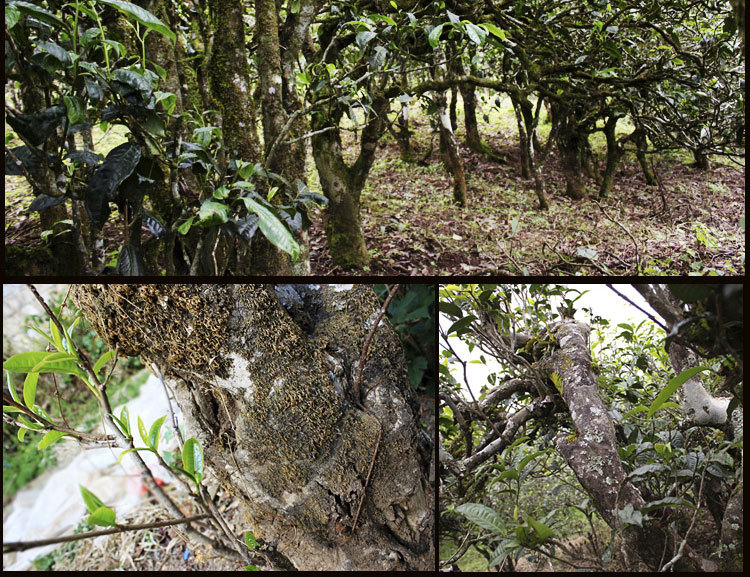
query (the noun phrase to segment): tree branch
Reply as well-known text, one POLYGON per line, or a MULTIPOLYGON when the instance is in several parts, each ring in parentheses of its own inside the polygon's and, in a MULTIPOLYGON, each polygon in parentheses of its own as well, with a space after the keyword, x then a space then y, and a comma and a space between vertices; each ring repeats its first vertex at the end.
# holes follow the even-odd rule
POLYGON ((92 538, 100 536, 152 528, 164 527, 169 526, 193 522, 209 517, 209 514, 202 514, 191 517, 131 525, 118 525, 114 528, 86 533, 41 540, 3 543, 3 553, 7 553, 21 551, 53 544, 71 542, 92 538))

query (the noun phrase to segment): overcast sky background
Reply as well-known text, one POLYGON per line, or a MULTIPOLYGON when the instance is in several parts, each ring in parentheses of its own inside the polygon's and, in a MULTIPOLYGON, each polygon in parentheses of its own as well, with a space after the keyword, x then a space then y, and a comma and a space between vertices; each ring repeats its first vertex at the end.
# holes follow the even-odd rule
MULTIPOLYGON (((587 316, 581 309, 585 307, 591 309, 594 315, 598 315, 610 321, 610 326, 614 327, 619 323, 638 323, 644 320, 649 320, 645 314, 624 300, 604 284, 582 284, 572 283, 565 286, 588 292, 576 301, 574 305, 577 311, 575 316, 576 320, 587 321, 587 316)), ((468 379, 473 393, 477 396, 482 385, 486 383, 487 375, 498 370, 498 365, 488 358, 488 365, 474 364, 467 364, 468 379)), ((616 289, 657 318, 660 318, 646 302, 640 294, 629 284, 613 284, 616 289)), ((462 360, 478 359, 482 353, 478 348, 474 349, 473 353, 469 353, 468 348, 461 340, 455 337, 451 337, 450 342, 455 351, 462 360)), ((455 364, 451 367, 454 375, 460 383, 464 382, 460 364, 455 364)), ((446 329, 450 326, 451 322, 448 318, 441 314, 440 319, 441 326, 446 329)), ((441 350, 445 346, 441 340, 441 350)))

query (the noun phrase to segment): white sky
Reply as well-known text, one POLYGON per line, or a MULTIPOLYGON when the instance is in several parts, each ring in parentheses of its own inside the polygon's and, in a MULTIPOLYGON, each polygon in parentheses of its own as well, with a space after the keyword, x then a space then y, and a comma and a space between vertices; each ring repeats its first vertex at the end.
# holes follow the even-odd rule
MULTIPOLYGON (((590 308, 593 314, 609 320, 611 328, 622 322, 638 323, 644 320, 649 320, 647 316, 617 295, 604 284, 584 284, 573 283, 564 285, 582 291, 589 291, 576 301, 574 305, 577 311, 575 319, 586 321, 586 315, 581 309, 585 307, 590 308)), ((487 375, 498 370, 498 365, 485 355, 488 365, 476 364, 467 364, 468 379, 474 394, 478 396, 480 388, 487 382, 487 375)), ((656 317, 660 318, 646 302, 640 294, 629 284, 618 284, 612 283, 616 289, 656 317)), ((478 348, 474 349, 473 353, 469 353, 468 348, 461 340, 455 337, 451 337, 450 342, 455 351, 462 360, 478 359, 481 353, 478 348)), ((458 382, 463 383, 463 375, 459 364, 455 364, 451 367, 458 382)), ((441 326, 447 329, 452 322, 441 314, 440 319, 441 326)), ((445 346, 441 343, 441 350, 445 346)))

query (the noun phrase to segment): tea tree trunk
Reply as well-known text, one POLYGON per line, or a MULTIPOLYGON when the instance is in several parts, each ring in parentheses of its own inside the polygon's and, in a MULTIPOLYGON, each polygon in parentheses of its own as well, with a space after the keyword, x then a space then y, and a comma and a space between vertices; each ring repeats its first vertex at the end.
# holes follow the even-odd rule
POLYGON ((360 197, 374 160, 378 142, 384 131, 389 104, 387 98, 375 96, 372 102, 372 113, 362 133, 359 153, 354 163, 348 166, 343 157, 339 127, 339 121, 342 111, 337 109, 329 116, 320 113, 312 125, 318 133, 312 139, 313 154, 323 190, 329 201, 327 213, 326 235, 331 256, 338 265, 345 267, 363 267, 369 263, 369 254, 365 245, 360 216, 360 197))
POLYGON ((362 369, 361 401, 367 411, 357 406, 353 385, 365 341, 380 308, 371 287, 348 285, 86 285, 74 288, 74 296, 102 337, 122 354, 135 355, 158 366, 184 414, 186 436, 200 440, 209 472, 242 503, 246 527, 279 559, 304 570, 430 570, 434 566, 433 529, 433 491, 428 475, 431 440, 416 425, 416 398, 409 384, 399 339, 385 319, 375 333, 362 369), (371 478, 365 490, 365 482, 373 455, 377 454, 371 478), (352 526, 361 499, 364 503, 357 527, 352 526), (380 425, 383 439, 376 449, 380 425))

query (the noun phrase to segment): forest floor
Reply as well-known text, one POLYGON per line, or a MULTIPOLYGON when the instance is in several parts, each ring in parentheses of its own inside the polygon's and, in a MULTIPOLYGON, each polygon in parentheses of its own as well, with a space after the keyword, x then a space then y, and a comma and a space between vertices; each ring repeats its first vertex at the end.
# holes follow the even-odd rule
MULTIPOLYGON (((310 231, 312 275, 368 274, 377 275, 636 275, 743 275, 745 270, 744 217, 744 166, 717 158, 710 172, 692 168, 685 154, 652 155, 660 186, 647 186, 633 154, 627 153, 620 165, 609 199, 596 199, 596 183, 588 181, 589 198, 578 202, 564 196, 564 182, 554 148, 543 170, 551 210, 539 211, 532 181, 521 178, 516 131, 510 110, 492 110, 488 120, 480 121, 480 133, 503 161, 493 162, 461 145, 468 183, 468 207, 460 208, 451 203, 452 181, 440 162, 437 139, 426 117, 418 111, 411 121, 413 147, 419 163, 406 163, 401 158, 394 138, 388 132, 381 141, 375 162, 362 196, 362 223, 372 263, 363 271, 346 271, 333 264, 326 246, 322 210, 314 212, 310 231)), ((5 177, 5 243, 26 247, 43 245, 38 213, 26 214, 25 209, 33 198, 23 177, 5 177)), ((104 227, 112 264, 116 260, 122 226, 104 227)), ((124 140, 120 126, 106 136, 96 151, 103 154, 124 140)), ((358 146, 354 132, 344 132, 345 152, 351 161, 358 146)), ((320 191, 311 157, 308 176, 311 190, 320 191)), ((603 147, 600 133, 592 138, 594 151, 602 163, 603 147)))
MULTIPOLYGON (((565 196, 563 177, 554 150, 545 167, 545 182, 551 206, 549 211, 539 211, 532 181, 521 178, 519 154, 515 132, 502 129, 484 140, 504 159, 501 163, 491 161, 461 145, 468 183, 468 208, 452 205, 452 181, 441 165, 436 135, 432 154, 418 165, 402 162, 395 139, 387 134, 381 142, 375 164, 362 195, 362 218, 366 241, 372 256, 369 274, 418 275, 623 275, 634 274, 675 275, 744 275, 744 227, 739 220, 744 214, 744 166, 717 163, 709 172, 693 169, 682 155, 655 155, 653 161, 661 186, 648 186, 632 153, 625 156, 619 168, 609 199, 596 199, 597 187, 591 179, 587 184, 592 198, 576 202, 565 196)), ((311 232, 313 273, 335 275, 347 273, 333 264, 325 246, 321 217, 315 219, 311 232)), ((430 128, 424 120, 415 130, 416 157, 429 150, 430 128)), ((353 150, 351 137, 344 144, 353 150)))

